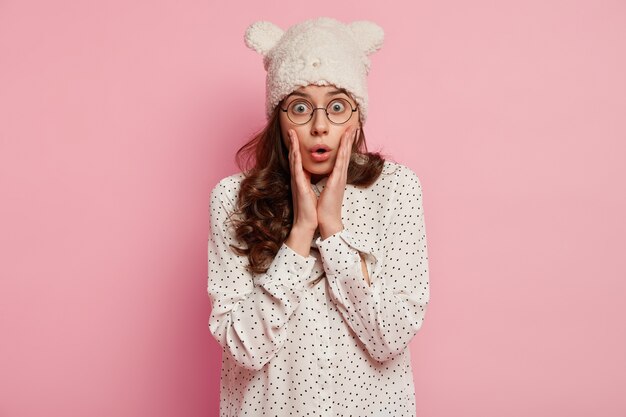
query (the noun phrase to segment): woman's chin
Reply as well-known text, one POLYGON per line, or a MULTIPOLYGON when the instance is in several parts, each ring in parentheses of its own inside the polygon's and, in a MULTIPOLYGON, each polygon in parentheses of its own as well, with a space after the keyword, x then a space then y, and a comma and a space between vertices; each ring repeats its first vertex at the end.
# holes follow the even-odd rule
POLYGON ((312 175, 315 175, 320 176, 331 174, 333 165, 327 162, 329 162, 330 161, 326 161, 323 163, 317 163, 313 166, 304 167, 304 169, 312 175))

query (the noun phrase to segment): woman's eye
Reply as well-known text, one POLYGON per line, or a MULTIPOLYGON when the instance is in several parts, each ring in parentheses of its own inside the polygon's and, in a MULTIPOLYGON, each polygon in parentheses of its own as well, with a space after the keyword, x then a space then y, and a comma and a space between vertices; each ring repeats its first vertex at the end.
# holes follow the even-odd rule
POLYGON ((338 101, 337 102, 331 103, 331 105, 330 107, 332 112, 341 112, 345 110, 345 106, 342 102, 338 101))
POLYGON ((308 106, 306 104, 302 103, 297 103, 292 106, 292 111, 293 109, 294 113, 304 113, 308 110, 308 106))

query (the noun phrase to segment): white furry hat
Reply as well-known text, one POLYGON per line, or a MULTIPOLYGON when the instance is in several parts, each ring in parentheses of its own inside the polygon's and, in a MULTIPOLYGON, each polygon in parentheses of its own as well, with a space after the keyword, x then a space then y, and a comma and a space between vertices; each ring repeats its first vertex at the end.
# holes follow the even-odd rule
POLYGON ((269 120, 276 105, 285 97, 295 90, 310 84, 321 85, 331 84, 349 91, 359 106, 361 124, 366 120, 368 98, 366 76, 371 68, 368 56, 382 47, 384 36, 383 28, 372 22, 363 20, 345 24, 326 16, 307 20, 292 26, 285 31, 269 21, 258 21, 250 25, 246 30, 244 39, 247 46, 263 55, 264 68, 267 72, 266 85, 266 115, 269 120))

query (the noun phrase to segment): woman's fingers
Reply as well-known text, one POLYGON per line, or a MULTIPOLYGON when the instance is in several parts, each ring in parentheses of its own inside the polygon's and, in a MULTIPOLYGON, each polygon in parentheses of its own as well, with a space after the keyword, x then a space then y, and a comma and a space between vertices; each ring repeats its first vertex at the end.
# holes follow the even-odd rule
POLYGON ((291 149, 293 153, 292 170, 292 176, 298 185, 301 181, 302 167, 301 157, 299 151, 299 142, 296 134, 294 130, 289 130, 290 135, 292 143, 291 149))
POLYGON ((311 187, 310 180, 310 173, 304 170, 302 164, 302 159, 297 136, 294 130, 289 129, 289 135, 291 140, 290 159, 291 157, 290 165, 292 173, 292 195, 294 202, 294 224, 299 223, 306 227, 317 228, 317 220, 316 205, 317 198, 311 187))
POLYGON ((355 137, 359 130, 358 128, 351 128, 346 130, 342 137, 337 159, 334 167, 333 172, 338 171, 336 175, 343 176, 347 177, 347 170, 349 163, 352 150, 352 146, 355 140, 355 137))
POLYGON ((349 166, 350 158, 352 151, 352 145, 354 142, 355 135, 357 134, 358 129, 355 127, 347 133, 346 137, 342 141, 342 152, 341 163, 339 167, 339 173, 341 177, 341 184, 345 187, 347 179, 347 171, 349 166))
POLYGON ((301 155, 299 147, 299 141, 296 134, 294 130, 289 130, 289 132, 292 142, 293 159, 292 166, 292 178, 295 182, 297 189, 301 192, 304 190, 306 190, 310 181, 309 177, 303 168, 301 155))
POLYGON ((295 148, 294 139, 290 130, 289 135, 290 144, 289 153, 289 163, 291 175, 292 188, 295 184, 295 176, 296 172, 295 167, 295 148))
POLYGON ((341 222, 342 205, 344 193, 347 181, 347 170, 349 163, 355 136, 357 132, 358 128, 350 127, 342 134, 336 160, 326 186, 320 196, 320 200, 317 209, 318 221, 327 225, 335 225, 341 222))
POLYGON ((343 161, 346 166, 349 161, 350 155, 351 155, 352 145, 354 143, 355 137, 359 129, 355 127, 348 133, 346 138, 345 139, 345 145, 343 149, 343 161))

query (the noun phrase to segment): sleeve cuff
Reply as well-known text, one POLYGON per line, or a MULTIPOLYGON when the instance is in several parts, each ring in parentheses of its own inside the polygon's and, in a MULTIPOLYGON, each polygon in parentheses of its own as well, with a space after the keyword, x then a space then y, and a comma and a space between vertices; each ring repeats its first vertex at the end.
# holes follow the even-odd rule
POLYGON ((348 230, 344 228, 340 231, 322 240, 321 236, 317 238, 315 242, 319 250, 323 261, 323 265, 327 276, 332 275, 349 268, 355 264, 362 262, 358 251, 367 252, 358 242, 348 230))
POLYGON ((264 285, 270 283, 274 283, 292 288, 301 288, 308 282, 311 273, 315 264, 316 258, 313 256, 304 257, 296 252, 285 243, 283 243, 270 265, 266 274, 257 281, 257 285, 264 285))

